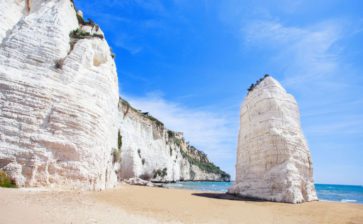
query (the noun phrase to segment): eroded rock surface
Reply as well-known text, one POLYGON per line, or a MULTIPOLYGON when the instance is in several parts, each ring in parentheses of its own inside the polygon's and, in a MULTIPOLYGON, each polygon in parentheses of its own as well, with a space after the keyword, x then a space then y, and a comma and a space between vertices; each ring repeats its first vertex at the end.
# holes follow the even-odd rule
POLYGON ((108 45, 104 38, 101 30, 93 25, 81 25, 77 19, 75 8, 70 0, 0 0, 0 7, 0 169, 5 170, 16 182, 18 186, 63 186, 90 189, 102 189, 114 186, 117 180, 112 161, 112 149, 117 147, 118 85, 115 65, 108 45), (70 33, 78 29, 89 33, 85 36, 75 36, 70 39, 70 33), (25 4, 30 1, 31 5, 25 4))
POLYGON ((82 12, 76 10, 71 0, 0 0, 0 170, 4 171, 21 187, 51 186, 84 189, 103 189, 112 187, 120 180, 135 177, 161 182, 184 180, 229 180, 229 176, 211 163, 203 153, 186 143, 182 135, 165 129, 161 122, 131 107, 123 101, 119 103, 117 74, 112 54, 101 29, 91 21, 85 21, 82 17, 82 12))
POLYGON ((137 177, 135 177, 128 179, 124 180, 124 182, 130 185, 134 185, 143 186, 153 187, 154 185, 151 181, 147 181, 137 177))
POLYGON ((267 200, 283 202, 296 203, 317 200, 313 179, 313 170, 311 157, 309 149, 300 125, 300 116, 298 107, 296 101, 293 96, 287 93, 280 83, 271 77, 267 77, 256 86, 249 91, 241 108, 236 171, 236 181, 234 186, 229 189, 229 193, 236 194, 245 197, 257 198, 267 200))

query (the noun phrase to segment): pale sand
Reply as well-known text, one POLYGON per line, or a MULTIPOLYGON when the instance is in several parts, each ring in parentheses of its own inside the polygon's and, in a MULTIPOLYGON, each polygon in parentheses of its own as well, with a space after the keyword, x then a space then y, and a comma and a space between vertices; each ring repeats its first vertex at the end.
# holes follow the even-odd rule
POLYGON ((5 223, 13 224, 22 223, 30 224, 49 223, 104 223, 108 224, 117 223, 131 224, 136 223, 145 223, 149 224, 156 223, 225 223, 282 224, 286 223, 317 224, 327 223, 332 224, 363 224, 363 205, 344 203, 322 202, 313 202, 296 205, 279 203, 236 200, 227 200, 222 194, 205 193, 185 190, 154 188, 122 185, 118 188, 101 192, 44 191, 23 189, 0 189, 0 224, 5 223), (213 197, 223 197, 218 199, 213 197))

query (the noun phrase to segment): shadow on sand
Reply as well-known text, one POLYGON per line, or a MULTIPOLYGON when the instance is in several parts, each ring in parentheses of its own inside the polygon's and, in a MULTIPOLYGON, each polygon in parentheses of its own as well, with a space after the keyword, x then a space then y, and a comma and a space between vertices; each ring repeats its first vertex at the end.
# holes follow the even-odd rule
POLYGON ((242 197, 230 194, 224 193, 194 193, 191 195, 195 196, 209 198, 213 199, 228 200, 244 201, 249 202, 265 202, 265 200, 257 199, 256 198, 242 197))

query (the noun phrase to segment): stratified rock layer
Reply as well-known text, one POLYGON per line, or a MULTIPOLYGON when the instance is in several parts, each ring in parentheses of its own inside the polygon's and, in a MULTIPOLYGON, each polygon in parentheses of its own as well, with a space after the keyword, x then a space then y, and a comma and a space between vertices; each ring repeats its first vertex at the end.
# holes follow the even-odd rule
POLYGON ((90 189, 102 189, 113 186, 117 181, 112 161, 112 149, 117 147, 118 85, 116 71, 110 50, 99 29, 91 26, 82 26, 78 23, 75 10, 70 0, 32 0, 29 11, 24 0, 1 0, 0 6, 0 168, 9 174, 19 186, 63 186, 90 189), (70 39, 70 32, 79 28, 88 31, 92 34, 97 32, 98 36, 90 36, 80 39, 70 39))
POLYGON ((308 146, 301 129, 299 112, 297 104, 293 96, 287 93, 281 85, 276 80, 271 77, 267 77, 248 93, 241 108, 236 171, 236 181, 234 186, 229 189, 229 193, 236 194, 240 196, 281 202, 298 203, 315 200, 317 199, 313 181, 313 173, 312 162, 308 146))

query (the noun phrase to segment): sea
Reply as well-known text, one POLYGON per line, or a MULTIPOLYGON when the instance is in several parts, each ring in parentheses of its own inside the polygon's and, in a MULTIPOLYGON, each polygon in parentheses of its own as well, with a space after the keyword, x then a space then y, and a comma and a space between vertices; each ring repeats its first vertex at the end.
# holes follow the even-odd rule
MULTIPOLYGON (((356 203, 363 204, 363 186, 342 185, 326 184, 315 184, 316 189, 318 197, 320 201, 332 201, 346 203, 356 203)), ((178 182, 176 183, 167 184, 165 187, 174 188, 188 189, 192 190, 210 192, 227 192, 227 190, 234 182, 178 182)))

